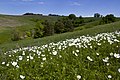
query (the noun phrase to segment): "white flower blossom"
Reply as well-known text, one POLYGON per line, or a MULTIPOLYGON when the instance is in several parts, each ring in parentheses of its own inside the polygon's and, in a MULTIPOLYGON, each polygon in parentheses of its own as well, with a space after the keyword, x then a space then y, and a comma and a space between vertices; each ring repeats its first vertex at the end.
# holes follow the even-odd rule
POLYGON ((12 65, 15 66, 17 65, 17 62, 12 62, 12 65))
POLYGON ((109 58, 110 57, 105 57, 107 58, 103 59, 103 62, 108 62, 109 58))
POLYGON ((30 56, 30 59, 33 60, 33 58, 34 57, 30 56))
POLYGON ((114 57, 116 58, 120 58, 120 54, 116 54, 115 52, 114 57))
POLYGON ((111 56, 115 55, 111 52, 110 55, 111 56))
POLYGON ((46 57, 42 58, 43 61, 47 60, 46 59, 46 57))
POLYGON ((110 75, 108 75, 108 78, 111 79, 113 77, 110 75))
POLYGON ((120 72, 120 67, 118 70, 119 74, 120 72))
POLYGON ((57 55, 57 51, 53 51, 53 55, 57 55))
POLYGON ((25 51, 23 51, 22 55, 24 56, 25 55, 25 51))
POLYGON ((19 60, 22 60, 24 58, 21 56, 19 56, 19 60))
POLYGON ((108 66, 111 64, 109 63, 105 64, 108 66))
POLYGON ((79 51, 80 50, 76 50, 77 54, 79 51))
POLYGON ((5 63, 6 62, 2 62, 3 66, 5 63))
POLYGON ((99 53, 96 53, 97 56, 99 56, 99 53))
POLYGON ((77 55, 79 54, 75 53, 74 52, 75 56, 79 56, 77 55))
POLYGON ((80 80, 81 78, 81 76, 79 75, 77 75, 77 79, 80 80))
POLYGON ((90 61, 93 61, 93 59, 88 56, 87 55, 87 59, 90 61))
POLYGON ((25 76, 24 75, 20 75, 21 80, 22 79, 25 79, 25 76))

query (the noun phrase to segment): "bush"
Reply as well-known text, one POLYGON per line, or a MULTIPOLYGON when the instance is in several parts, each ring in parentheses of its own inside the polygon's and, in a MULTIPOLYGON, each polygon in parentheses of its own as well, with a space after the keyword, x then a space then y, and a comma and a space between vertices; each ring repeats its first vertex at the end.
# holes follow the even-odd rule
POLYGON ((21 39, 20 36, 20 32, 16 30, 13 30, 12 36, 11 40, 13 41, 17 41, 21 39))
POLYGON ((63 33, 64 31, 64 25, 61 20, 58 20, 55 24, 55 32, 58 33, 63 33))
POLYGON ((117 21, 116 20, 116 16, 115 18, 113 14, 108 14, 110 15, 106 15, 105 18, 104 16, 100 22, 100 24, 105 24, 113 22, 117 21))
POLYGON ((44 26, 39 22, 37 22, 35 27, 34 30, 34 38, 38 38, 43 37, 43 32, 44 26))
POLYGON ((47 20, 46 19, 43 23, 44 27, 44 36, 49 36, 54 34, 54 24, 51 22, 47 20))

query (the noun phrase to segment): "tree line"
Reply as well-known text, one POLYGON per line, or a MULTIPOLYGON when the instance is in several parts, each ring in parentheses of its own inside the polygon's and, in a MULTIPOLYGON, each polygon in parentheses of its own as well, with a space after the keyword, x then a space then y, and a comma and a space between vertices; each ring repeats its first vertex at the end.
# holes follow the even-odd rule
MULTIPOLYGON (((38 20, 33 20, 36 24, 35 23, 35 28, 30 31, 27 31, 25 34, 24 39, 27 35, 27 37, 38 38, 39 38, 52 35, 54 34, 58 34, 62 33, 69 32, 73 31, 75 27, 81 27, 79 26, 84 25, 85 21, 83 17, 82 16, 76 17, 76 15, 74 14, 70 14, 69 16, 65 16, 59 19, 55 22, 48 20, 43 20, 45 21, 41 20, 43 21, 36 19, 38 20)), ((94 16, 96 18, 101 18, 101 19, 98 25, 105 24, 109 23, 114 22, 116 21, 116 17, 112 14, 109 14, 105 16, 100 15, 99 13, 95 13, 94 16)), ((13 33, 13 37, 11 38, 14 42, 15 41, 22 39, 20 36, 19 31, 14 31, 13 33)), ((23 15, 36 15, 38 14, 29 13, 27 13, 25 14, 23 15)), ((55 15, 54 13, 54 15, 50 14, 49 16, 58 16, 60 15, 55 15)))

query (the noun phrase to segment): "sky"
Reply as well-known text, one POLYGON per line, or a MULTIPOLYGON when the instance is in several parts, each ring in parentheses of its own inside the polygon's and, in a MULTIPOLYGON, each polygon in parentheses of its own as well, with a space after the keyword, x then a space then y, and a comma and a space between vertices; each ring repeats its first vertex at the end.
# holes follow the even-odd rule
POLYGON ((93 16, 95 12, 96 13, 100 13, 101 15, 114 14, 115 16, 119 16, 120 18, 120 0, 113 0, 115 1, 111 0, 0 0, 0 14, 18 15, 21 15, 28 12, 33 13, 37 13, 46 15, 51 14, 65 15, 74 14, 77 16, 93 16))

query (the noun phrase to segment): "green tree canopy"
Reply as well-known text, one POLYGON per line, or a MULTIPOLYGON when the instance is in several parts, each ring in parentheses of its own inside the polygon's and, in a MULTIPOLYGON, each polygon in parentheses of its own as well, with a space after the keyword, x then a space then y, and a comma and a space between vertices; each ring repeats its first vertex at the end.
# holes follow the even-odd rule
POLYGON ((96 13, 95 12, 94 17, 98 17, 97 18, 101 16, 99 13, 96 13))
POLYGON ((44 30, 43 32, 44 26, 39 22, 37 22, 34 29, 35 33, 34 34, 34 38, 38 38, 43 37, 43 34, 44 30))
POLYGON ((76 15, 74 14, 70 14, 68 17, 69 19, 74 20, 76 19, 76 15))

